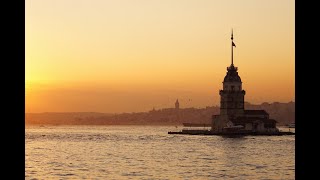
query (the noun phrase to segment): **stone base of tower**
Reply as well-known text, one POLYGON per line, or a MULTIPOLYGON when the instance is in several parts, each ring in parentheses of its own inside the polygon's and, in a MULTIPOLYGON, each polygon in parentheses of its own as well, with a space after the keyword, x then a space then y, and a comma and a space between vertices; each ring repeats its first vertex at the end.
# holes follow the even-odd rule
POLYGON ((189 135, 210 135, 227 136, 233 136, 231 137, 238 136, 244 136, 248 135, 253 136, 274 136, 291 135, 295 135, 295 133, 293 132, 280 132, 282 131, 276 132, 242 132, 244 131, 236 132, 219 132, 203 130, 200 130, 196 131, 179 131, 177 132, 169 131, 168 134, 172 134, 189 135))
POLYGON ((212 122, 211 131, 218 132, 223 132, 223 128, 226 127, 228 122, 229 122, 229 118, 228 115, 213 115, 212 118, 212 122))
POLYGON ((279 130, 276 126, 277 121, 273 119, 269 119, 269 115, 266 111, 262 110, 244 110, 244 114, 241 116, 224 115, 224 114, 217 115, 213 115, 212 118, 212 124, 211 131, 216 132, 254 132, 265 133, 279 132, 279 130))

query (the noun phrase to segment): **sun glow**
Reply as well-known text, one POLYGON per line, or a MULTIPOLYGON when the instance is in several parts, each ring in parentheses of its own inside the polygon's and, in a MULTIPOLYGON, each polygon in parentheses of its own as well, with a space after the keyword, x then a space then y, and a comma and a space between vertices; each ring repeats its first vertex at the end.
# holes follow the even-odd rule
POLYGON ((181 105, 187 107, 205 107, 219 104, 219 96, 218 92, 222 87, 222 82, 226 72, 226 67, 230 65, 231 48, 230 35, 232 27, 234 34, 234 41, 237 46, 234 50, 234 62, 243 81, 243 88, 249 93, 245 100, 254 103, 271 102, 275 101, 286 102, 294 100, 294 1, 288 0, 263 0, 259 1, 253 0, 240 1, 234 0, 219 0, 215 1, 207 0, 148 1, 142 0, 135 1, 125 0, 114 1, 102 0, 85 1, 69 0, 28 0, 26 4, 26 109, 30 112, 57 111, 99 111, 108 112, 143 111, 151 109, 155 106, 160 108, 171 106, 177 98, 193 99, 192 103, 181 105))

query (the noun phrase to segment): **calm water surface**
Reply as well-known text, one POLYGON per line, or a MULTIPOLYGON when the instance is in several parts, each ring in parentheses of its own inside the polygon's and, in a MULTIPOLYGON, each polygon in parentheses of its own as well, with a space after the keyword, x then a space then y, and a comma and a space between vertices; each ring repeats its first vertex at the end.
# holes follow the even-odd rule
POLYGON ((238 138, 230 138, 213 136, 168 135, 167 131, 175 131, 182 128, 159 126, 43 126, 28 126, 26 130, 25 140, 26 144, 26 156, 25 169, 26 179, 151 179, 269 179, 295 179, 295 136, 249 136, 238 138))

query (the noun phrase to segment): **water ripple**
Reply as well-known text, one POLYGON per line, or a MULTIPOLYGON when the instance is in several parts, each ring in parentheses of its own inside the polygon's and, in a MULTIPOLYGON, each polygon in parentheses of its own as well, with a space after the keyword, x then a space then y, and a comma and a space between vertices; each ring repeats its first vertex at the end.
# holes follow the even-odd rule
POLYGON ((295 152, 295 136, 290 136, 275 137, 271 136, 252 137, 252 136, 236 138, 213 136, 193 136, 167 135, 168 131, 175 130, 175 127, 143 126, 50 126, 48 127, 37 127, 27 128, 25 137, 26 145, 26 179, 280 179, 294 179, 295 164, 294 160, 295 152))

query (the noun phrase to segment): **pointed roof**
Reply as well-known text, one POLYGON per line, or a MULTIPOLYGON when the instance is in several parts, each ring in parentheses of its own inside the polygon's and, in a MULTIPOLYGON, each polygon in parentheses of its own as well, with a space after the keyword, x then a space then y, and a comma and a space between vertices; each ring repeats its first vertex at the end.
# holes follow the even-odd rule
POLYGON ((231 66, 227 68, 227 73, 224 79, 224 82, 242 82, 240 76, 239 76, 237 71, 238 69, 236 66, 235 68, 233 64, 231 65, 229 65, 231 66))

